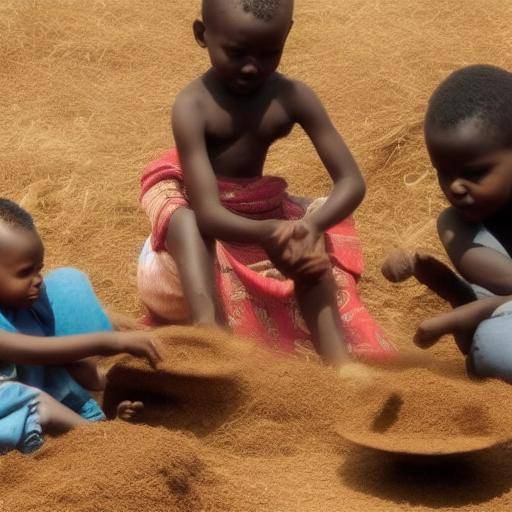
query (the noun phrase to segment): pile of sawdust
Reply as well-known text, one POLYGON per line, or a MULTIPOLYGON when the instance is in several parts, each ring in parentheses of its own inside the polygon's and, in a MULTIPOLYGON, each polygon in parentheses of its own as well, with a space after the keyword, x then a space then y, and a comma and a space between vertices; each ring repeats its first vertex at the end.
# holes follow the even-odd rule
POLYGON ((396 372, 381 372, 366 386, 361 386, 358 396, 353 398, 363 405, 351 411, 351 423, 341 422, 339 429, 343 436, 358 444, 392 452, 429 455, 460 453, 486 448, 512 438, 512 411, 502 409, 501 400, 509 401, 510 385, 494 381, 468 382, 464 379, 455 379, 412 369, 396 372))
POLYGON ((172 327, 158 333, 165 343, 165 363, 155 372, 143 362, 125 358, 112 369, 106 396, 107 408, 113 408, 118 401, 135 395, 146 403, 145 425, 132 425, 117 421, 83 427, 55 440, 50 439, 33 457, 14 453, 3 457, 0 473, 0 492, 5 510, 134 511, 227 510, 231 511, 302 510, 408 510, 408 503, 427 504, 438 499, 446 506, 459 506, 494 499, 493 506, 507 501, 498 496, 512 486, 512 463, 507 445, 453 462, 442 492, 435 489, 441 468, 408 467, 410 482, 393 480, 393 472, 407 471, 376 452, 366 452, 345 441, 338 430, 370 434, 373 430, 398 435, 430 448, 433 439, 465 438, 473 449, 481 436, 512 434, 512 398, 507 385, 499 383, 468 384, 462 375, 441 378, 432 368, 432 360, 422 366, 386 370, 353 366, 339 373, 298 358, 282 357, 221 332, 172 327), (475 497, 459 480, 461 473, 472 485, 476 479, 481 483, 475 497), (386 503, 379 496, 381 482, 388 482, 386 503), (191 358, 183 357, 183 347, 189 345, 191 358), (195 367, 189 376, 183 368, 195 367), (467 495, 461 496, 462 484, 467 495))

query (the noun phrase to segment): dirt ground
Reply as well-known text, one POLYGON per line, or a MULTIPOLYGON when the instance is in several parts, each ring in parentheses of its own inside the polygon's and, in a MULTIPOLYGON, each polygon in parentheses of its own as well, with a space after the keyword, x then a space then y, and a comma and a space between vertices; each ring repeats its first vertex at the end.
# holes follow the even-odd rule
MULTIPOLYGON (((37 456, 24 458, 14 453, 0 460, 0 510, 106 510, 299 510, 304 511, 359 510, 509 510, 511 495, 510 447, 505 445, 467 460, 452 459, 431 465, 404 463, 353 449, 337 435, 341 415, 353 428, 357 423, 353 410, 370 419, 397 389, 406 405, 416 401, 426 408, 404 409, 404 417, 441 422, 449 408, 463 415, 449 421, 451 435, 505 435, 508 417, 501 422, 494 416, 512 405, 506 386, 494 382, 478 386, 463 379, 463 364, 449 339, 432 350, 432 360, 369 378, 354 391, 354 379, 344 380, 312 364, 299 361, 270 363, 267 355, 257 354, 253 367, 222 368, 222 378, 243 388, 237 408, 221 414, 228 398, 221 388, 207 414, 215 419, 211 427, 204 427, 203 402, 189 414, 161 425, 139 426, 106 423, 50 442, 37 456), (477 425, 470 433, 460 425, 477 425), (414 393, 424 390, 421 400, 414 393)), ((0 153, 1 195, 21 202, 34 215, 46 246, 46 267, 72 265, 88 272, 101 299, 109 308, 135 316, 142 312, 135 285, 137 255, 150 227, 138 204, 139 176, 144 165, 173 144, 169 123, 170 107, 177 92, 208 67, 207 54, 194 43, 190 25, 199 11, 199 2, 144 0, 3 0, 0 5, 1 111, 0 153)), ((294 24, 280 70, 308 83, 317 92, 359 162, 368 184, 368 196, 356 216, 366 258, 366 272, 360 286, 365 301, 399 348, 408 350, 417 322, 446 307, 417 284, 391 285, 380 276, 379 265, 392 247, 420 247, 443 256, 435 231, 435 218, 445 205, 422 142, 422 118, 429 95, 441 79, 461 65, 487 63, 512 68, 512 3, 506 0, 466 0, 457 3, 441 0, 297 0, 294 24)), ((313 196, 327 194, 330 181, 304 134, 298 129, 272 148, 266 170, 289 179, 291 193, 313 196)), ((169 377, 162 386, 176 386, 176 379, 169 377)), ((213 364, 212 355, 196 359, 213 364)))

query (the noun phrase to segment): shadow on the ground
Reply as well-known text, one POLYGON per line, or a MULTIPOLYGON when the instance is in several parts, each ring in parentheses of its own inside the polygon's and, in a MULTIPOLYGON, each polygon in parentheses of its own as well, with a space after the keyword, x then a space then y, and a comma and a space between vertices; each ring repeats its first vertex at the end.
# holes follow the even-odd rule
POLYGON ((512 486, 512 444, 498 446, 488 450, 469 455, 435 457, 395 456, 374 450, 354 447, 348 454, 338 471, 340 481, 354 490, 396 503, 408 503, 413 506, 428 506, 434 508, 459 507, 471 504, 482 504, 509 491, 512 486))

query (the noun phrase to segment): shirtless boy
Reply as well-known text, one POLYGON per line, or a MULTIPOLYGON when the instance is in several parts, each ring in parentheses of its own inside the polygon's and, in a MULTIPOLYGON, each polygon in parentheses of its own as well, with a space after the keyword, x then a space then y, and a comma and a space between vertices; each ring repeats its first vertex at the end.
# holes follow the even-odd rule
POLYGON ((360 205, 365 193, 365 185, 357 164, 317 97, 307 85, 276 72, 293 22, 293 0, 203 0, 202 19, 193 23, 194 36, 199 46, 207 50, 211 63, 210 69, 179 93, 173 106, 172 125, 189 208, 178 208, 169 219, 164 247, 176 262, 184 295, 190 308, 190 318, 194 323, 213 324, 223 321, 216 288, 214 268, 214 240, 243 244, 258 244, 263 247, 274 264, 284 275, 294 280, 296 299, 317 351, 327 362, 338 363, 346 358, 346 346, 336 298, 336 288, 329 259, 324 247, 324 232, 345 219, 360 205), (311 214, 293 221, 274 218, 259 220, 236 213, 226 207, 219 198, 219 180, 248 180, 261 178, 269 147, 277 140, 288 135, 296 123, 305 130, 334 183, 333 190, 324 204, 311 214))

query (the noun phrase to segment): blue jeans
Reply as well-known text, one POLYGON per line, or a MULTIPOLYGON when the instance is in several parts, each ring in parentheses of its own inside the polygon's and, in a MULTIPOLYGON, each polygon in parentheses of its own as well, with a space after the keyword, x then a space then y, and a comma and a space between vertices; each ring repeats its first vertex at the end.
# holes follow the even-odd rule
POLYGON ((512 302, 507 302, 498 308, 491 317, 480 324, 475 332, 472 345, 467 360, 468 371, 478 377, 488 377, 500 379, 512 384, 512 302))
MULTIPOLYGON (((16 448, 23 452, 33 451, 43 443, 43 439, 37 410, 38 390, 43 390, 54 398, 90 421, 101 420, 105 417, 100 407, 91 397, 69 374, 64 368, 56 366, 15 365, 4 362, 0 367, 0 453, 16 448)), ((40 299, 27 310, 0 310, 0 329, 34 335, 41 337, 41 343, 45 342, 45 336, 63 336, 77 334, 82 334, 112 330, 112 326, 101 306, 86 275, 72 268, 62 268, 50 273, 45 277, 43 290, 40 299)))

